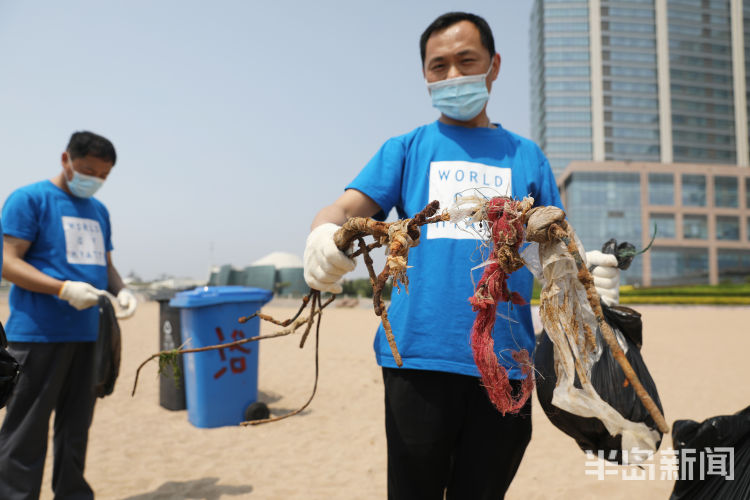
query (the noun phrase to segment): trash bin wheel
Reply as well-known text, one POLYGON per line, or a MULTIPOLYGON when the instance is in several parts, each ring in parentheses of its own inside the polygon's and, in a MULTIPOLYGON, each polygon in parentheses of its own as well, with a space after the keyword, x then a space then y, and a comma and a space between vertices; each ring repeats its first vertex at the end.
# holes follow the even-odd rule
POLYGON ((244 415, 246 421, 258 420, 265 419, 270 417, 270 411, 268 407, 265 403, 258 401, 250 404, 246 409, 244 415))

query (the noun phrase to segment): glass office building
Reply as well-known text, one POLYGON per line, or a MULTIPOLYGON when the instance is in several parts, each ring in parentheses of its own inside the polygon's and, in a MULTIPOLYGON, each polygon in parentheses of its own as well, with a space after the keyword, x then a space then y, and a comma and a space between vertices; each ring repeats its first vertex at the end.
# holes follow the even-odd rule
POLYGON ((567 213, 587 249, 598 248, 611 237, 643 247, 657 225, 657 242, 647 258, 639 258, 623 276, 624 282, 648 285, 746 280, 750 273, 750 215, 746 212, 750 204, 747 91, 750 73, 744 53, 750 48, 750 0, 535 0, 530 22, 532 136, 548 156, 564 196, 567 213))
POLYGON ((531 51, 531 74, 532 136, 545 152, 555 173, 561 172, 571 160, 592 160, 591 87, 588 6, 587 0, 563 2, 545 2, 543 10, 539 4, 532 10, 530 47, 531 51))
POLYGON ((611 237, 632 243, 638 248, 644 248, 655 235, 652 249, 634 260, 633 265, 621 275, 623 283, 650 286, 703 283, 744 282, 750 279, 750 169, 742 169, 735 166, 696 164, 666 164, 654 162, 582 162, 572 162, 558 179, 562 197, 568 216, 587 250, 596 249, 611 237))

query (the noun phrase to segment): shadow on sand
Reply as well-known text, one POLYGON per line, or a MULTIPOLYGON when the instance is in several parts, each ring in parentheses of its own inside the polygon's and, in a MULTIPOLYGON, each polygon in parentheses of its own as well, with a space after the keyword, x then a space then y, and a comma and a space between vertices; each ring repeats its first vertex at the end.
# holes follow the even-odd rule
POLYGON ((122 500, 160 500, 185 499, 218 500, 224 495, 231 496, 236 496, 246 494, 252 492, 253 488, 249 485, 244 486, 218 485, 219 478, 210 477, 200 479, 181 482, 175 481, 169 481, 164 483, 155 490, 150 492, 127 497, 122 500))

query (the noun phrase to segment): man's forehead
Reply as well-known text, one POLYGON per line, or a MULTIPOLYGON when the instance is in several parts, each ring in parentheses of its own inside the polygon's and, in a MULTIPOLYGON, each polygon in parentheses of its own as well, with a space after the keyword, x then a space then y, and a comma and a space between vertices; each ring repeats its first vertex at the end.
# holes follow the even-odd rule
POLYGON ((79 157, 72 159, 73 162, 81 166, 96 168, 111 168, 114 164, 109 160, 90 155, 83 157, 79 157))
POLYGON ((457 54, 480 51, 484 48, 482 44, 478 28, 472 22, 463 20, 439 31, 434 32, 428 39, 425 46, 425 60, 432 59, 450 54, 457 54))

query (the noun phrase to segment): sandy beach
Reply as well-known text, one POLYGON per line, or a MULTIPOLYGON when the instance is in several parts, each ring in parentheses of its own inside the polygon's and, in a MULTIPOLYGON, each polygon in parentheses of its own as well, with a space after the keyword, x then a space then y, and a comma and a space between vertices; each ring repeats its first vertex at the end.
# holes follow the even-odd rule
MULTIPOLYGON (((113 395, 97 402, 87 458, 87 477, 98 498, 141 500, 172 499, 381 499, 386 497, 385 448, 382 381, 379 368, 375 363, 371 345, 378 319, 369 309, 326 309, 320 340, 320 376, 318 392, 310 407, 298 416, 264 426, 199 429, 188 423, 186 411, 168 411, 158 404, 159 384, 155 362, 144 368, 135 397, 129 396, 137 366, 158 348, 159 315, 157 302, 142 303, 134 317, 121 323, 123 338, 122 369, 113 395)), ((645 319, 643 355, 657 384, 669 424, 678 419, 702 420, 716 415, 733 413, 750 404, 750 364, 747 359, 750 348, 750 307, 694 307, 636 306, 645 319)), ((604 481, 592 474, 594 467, 571 439, 550 424, 534 397, 532 439, 507 499, 667 499, 674 481, 660 478, 658 461, 654 480, 626 480, 622 473, 628 468, 608 466, 604 481)), ((259 374, 260 397, 276 416, 300 406, 309 397, 314 377, 314 343, 309 341, 303 351, 298 348, 299 336, 265 340, 260 347, 259 374)), ((51 455, 47 454, 42 499, 51 499, 51 455)), ((295 310, 272 303, 263 311, 278 318, 290 316, 295 310)), ((5 299, 0 306, 0 318, 6 321, 8 311, 5 299)), ((263 324, 261 333, 277 331, 273 325, 263 324)), ((671 439, 666 435, 661 450, 671 447, 671 439)))

